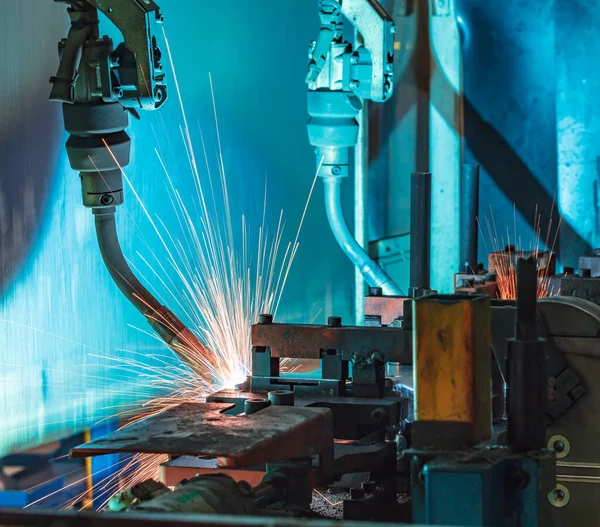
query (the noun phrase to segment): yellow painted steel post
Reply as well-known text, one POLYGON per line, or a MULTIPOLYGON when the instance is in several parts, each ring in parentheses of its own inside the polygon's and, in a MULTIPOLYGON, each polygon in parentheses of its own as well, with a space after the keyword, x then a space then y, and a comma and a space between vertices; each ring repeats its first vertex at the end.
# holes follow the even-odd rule
POLYGON ((429 295, 413 301, 413 355, 415 394, 415 421, 466 423, 470 425, 468 441, 474 444, 490 438, 491 429, 491 306, 489 297, 480 295, 429 295))
MULTIPOLYGON (((84 509, 93 509, 93 485, 92 478, 93 474, 92 463, 92 457, 85 458, 86 480, 86 485, 87 493, 83 501, 84 503, 84 509)), ((86 429, 84 432, 84 443, 88 443, 92 440, 91 429, 86 429)))

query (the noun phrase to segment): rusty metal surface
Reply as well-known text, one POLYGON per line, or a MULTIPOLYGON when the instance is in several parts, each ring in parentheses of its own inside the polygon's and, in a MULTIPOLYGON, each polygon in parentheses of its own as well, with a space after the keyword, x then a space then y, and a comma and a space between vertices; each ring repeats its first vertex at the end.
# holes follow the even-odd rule
POLYGON ((252 327, 252 344, 256 347, 270 347, 272 357, 318 359, 321 355, 321 350, 331 349, 342 350, 345 355, 351 355, 355 353, 379 350, 384 354, 387 361, 394 362, 411 363, 412 357, 408 333, 401 329, 384 327, 380 328, 347 326, 343 327, 335 327, 315 325, 269 324, 257 324, 252 327))
POLYGON ((272 406, 254 414, 233 416, 224 414, 233 405, 225 403, 187 403, 140 421, 108 435, 80 446, 71 451, 71 456, 77 458, 112 453, 128 452, 141 453, 165 453, 173 456, 190 455, 226 458, 224 465, 229 467, 254 465, 268 462, 322 454, 324 464, 330 466, 333 456, 332 412, 324 408, 304 408, 272 406))
POLYGON ((547 276, 551 276, 555 274, 556 260, 555 254, 547 251, 542 252, 517 250, 513 249, 493 252, 488 255, 488 272, 492 274, 498 274, 499 270, 505 272, 511 268, 516 266, 516 263, 519 258, 528 258, 533 257, 537 263, 538 276, 542 277, 547 276))
POLYGON ((181 456, 160 465, 160 481, 167 486, 174 486, 180 483, 184 479, 189 479, 199 474, 212 474, 217 473, 226 474, 236 481, 246 481, 253 487, 258 485, 265 475, 265 465, 257 467, 238 469, 224 469, 218 464, 218 460, 215 458, 210 459, 193 456, 181 456))
POLYGON ((381 316, 381 324, 384 326, 388 326, 396 319, 403 316, 404 308, 404 302, 409 299, 405 297, 375 296, 367 296, 364 300, 364 311, 365 315, 377 316, 381 316))

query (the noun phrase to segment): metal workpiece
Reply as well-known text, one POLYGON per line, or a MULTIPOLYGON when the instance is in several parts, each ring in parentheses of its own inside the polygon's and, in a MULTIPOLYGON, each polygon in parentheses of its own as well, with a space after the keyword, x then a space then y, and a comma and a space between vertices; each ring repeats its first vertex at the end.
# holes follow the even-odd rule
POLYGON ((367 354, 376 350, 382 354, 386 362, 397 362, 403 364, 410 364, 413 359, 407 332, 399 328, 352 326, 334 326, 281 324, 277 323, 268 325, 257 324, 252 327, 252 342, 255 349, 255 354, 268 353, 273 358, 320 359, 324 350, 340 350, 345 360, 351 360, 356 354, 363 353, 367 354))
MULTIPOLYGON (((300 384, 292 384, 295 400, 294 407, 302 407, 329 408, 333 414, 333 431, 335 439, 359 440, 368 435, 376 432, 385 434, 396 429, 408 416, 409 399, 393 393, 382 398, 354 397, 347 394, 339 395, 332 395, 316 390, 310 390, 306 379, 302 379, 300 384)), ((207 397, 207 402, 227 403, 233 407, 231 411, 236 414, 244 411, 244 401, 257 397, 262 392, 246 393, 241 393, 234 390, 222 390, 207 397)), ((277 382, 277 386, 286 386, 286 378, 271 379, 277 382)))
POLYGON ((537 272, 535 259, 531 258, 527 260, 519 259, 517 263, 517 292, 515 337, 507 341, 506 372, 507 391, 506 402, 508 419, 507 424, 507 440, 509 447, 519 452, 525 452, 543 449, 546 445, 545 418, 548 396, 548 381, 546 349, 546 341, 538 337, 536 325, 537 315, 536 305, 537 291, 537 272))
POLYGON ((331 472, 333 460, 333 425, 332 412, 325 408, 313 408, 270 406, 252 415, 226 415, 232 404, 211 402, 207 403, 186 403, 127 426, 117 431, 80 446, 71 451, 71 456, 77 458, 114 453, 161 453, 173 456, 190 455, 221 458, 220 465, 224 467, 235 467, 252 466, 263 463, 320 455, 320 470, 326 475, 331 472))
POLYGON ((461 172, 460 215, 460 272, 472 274, 478 274, 478 227, 477 222, 479 214, 479 194, 480 164, 463 164, 461 172))
POLYGON ((411 210, 410 233, 410 296, 417 297, 430 289, 430 251, 431 229, 431 173, 424 173, 418 172, 411 175, 411 210))
POLYGON ((341 180, 337 178, 324 178, 325 204, 328 219, 333 234, 342 249, 356 267, 362 274, 369 286, 381 288, 385 295, 402 296, 402 292, 386 273, 367 253, 358 243, 350 231, 343 214, 341 198, 341 180))
MULTIPOLYGON (((463 426, 468 430, 457 431, 463 444, 473 445, 489 439, 491 432, 491 335, 491 315, 490 300, 487 296, 467 295, 430 295, 413 300, 413 363, 415 383, 415 425, 419 425, 420 421, 463 426)), ((450 426, 449 434, 455 433, 450 426)))
POLYGON ((166 100, 167 96, 162 61, 162 54, 157 42, 158 26, 163 20, 157 4, 151 0, 140 2, 133 0, 71 0, 66 2, 70 5, 71 28, 67 38, 60 43, 61 62, 56 76, 50 80, 53 84, 51 100, 69 103, 88 100, 92 97, 105 102, 118 102, 128 108, 149 110, 158 109, 166 100), (98 25, 98 11, 103 13, 122 33, 125 41, 114 49, 110 38, 99 38, 98 25))
POLYGON ((586 269, 580 269, 580 275, 567 275, 560 278, 560 295, 566 297, 577 297, 591 302, 600 306, 600 276, 592 276, 592 270, 588 268, 586 269))
MULTIPOLYGON (((364 298, 364 307, 365 317, 377 317, 379 322, 378 326, 388 326, 396 321, 404 323, 403 318, 406 312, 410 310, 410 305, 407 311, 405 305, 406 297, 388 296, 376 295, 370 294, 364 298)), ((403 323, 402 327, 406 329, 403 323)))

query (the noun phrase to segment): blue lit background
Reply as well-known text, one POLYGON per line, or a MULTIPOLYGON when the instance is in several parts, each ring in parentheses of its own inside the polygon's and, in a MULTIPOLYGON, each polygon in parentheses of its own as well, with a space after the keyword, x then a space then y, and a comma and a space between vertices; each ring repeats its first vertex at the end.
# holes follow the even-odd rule
MULTIPOLYGON (((54 74, 57 65, 56 42, 68 31, 65 7, 45 0, 36 0, 36 10, 12 0, 6 5, 0 60, 11 74, 3 101, 0 212, 2 223, 2 290, 0 304, 0 398, 0 453, 19 445, 35 443, 112 413, 122 401, 140 396, 135 389, 136 374, 114 371, 106 357, 127 357, 162 349, 158 342, 128 325, 146 328, 144 319, 123 299, 111 281, 98 254, 91 212, 82 207, 78 177, 70 169, 63 150, 64 137, 59 106, 47 102, 49 77, 54 74)), ((267 225, 273 230, 281 208, 286 219, 286 241, 292 241, 314 176, 315 159, 306 137, 305 75, 308 43, 318 33, 318 16, 312 2, 261 0, 259 10, 252 2, 210 3, 190 1, 161 3, 192 134, 201 157, 197 126, 201 126, 211 159, 216 157, 216 139, 208 73, 212 74, 235 226, 244 212, 255 229, 260 225, 266 181, 268 197, 267 225)), ((300 249, 289 279, 280 314, 285 321, 322 321, 333 312, 350 321, 354 272, 329 233, 322 204, 322 188, 317 185, 300 238, 300 249)), ((154 148, 160 149, 183 196, 192 193, 193 185, 180 137, 181 116, 171 76, 170 99, 159 113, 145 114, 128 129, 133 141, 132 162, 126 173, 151 214, 158 214, 168 227, 177 225, 154 148)), ((136 250, 148 259, 149 247, 161 258, 153 229, 128 188, 125 203, 118 212, 123 251, 143 270, 136 250)))

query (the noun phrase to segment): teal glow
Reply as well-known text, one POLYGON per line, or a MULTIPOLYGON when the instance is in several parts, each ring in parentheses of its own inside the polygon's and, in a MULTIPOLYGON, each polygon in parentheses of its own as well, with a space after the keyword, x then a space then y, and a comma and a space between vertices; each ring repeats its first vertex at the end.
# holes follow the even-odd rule
MULTIPOLYGON (((98 255, 90 210, 82 208, 78 176, 70 170, 62 147, 65 137, 56 118, 54 128, 43 131, 43 139, 55 153, 45 178, 50 181, 41 223, 31 240, 31 246, 0 299, 0 454, 60 436, 118 412, 124 404, 150 395, 139 388, 140 370, 122 371, 112 359, 124 357, 158 365, 149 355, 166 352, 160 342, 136 328, 146 329, 145 321, 118 293, 98 255)), ((162 1, 167 29, 193 136, 201 126, 210 156, 215 157, 216 142, 208 73, 213 77, 225 163, 231 185, 234 225, 239 225, 242 211, 256 229, 260 223, 266 184, 268 196, 267 221, 273 231, 281 208, 286 219, 286 239, 293 239, 314 174, 315 159, 306 137, 305 75, 307 44, 317 34, 318 20, 313 2, 261 0, 260 5, 242 1, 210 4, 186 0, 176 3, 162 1)), ((324 215, 322 188, 317 185, 300 240, 300 247, 283 300, 280 319, 289 322, 322 322, 332 313, 351 320, 353 292, 353 270, 333 240, 324 215)), ((179 128, 181 117, 170 75, 170 98, 160 113, 146 114, 128 130, 133 140, 132 163, 125 171, 151 215, 158 214, 167 227, 178 225, 153 148, 161 150, 182 194, 189 196, 193 189, 186 158, 182 153, 179 128)), ((15 81, 36 89, 16 91, 14 122, 19 120, 18 110, 32 105, 44 112, 58 111, 47 99, 47 80, 56 66, 55 43, 67 31, 64 5, 42 2, 34 21, 24 16, 13 19, 14 30, 2 36, 4 46, 18 49, 19 41, 30 38, 29 24, 49 20, 51 29, 36 36, 46 59, 33 62, 36 77, 32 80, 31 61, 14 61, 15 81)), ((117 213, 124 252, 152 284, 158 285, 140 257, 149 258, 150 249, 163 259, 150 224, 130 189, 126 189, 126 202, 117 213)), ((23 121, 30 127, 18 131, 28 156, 37 156, 34 119, 23 121)), ((6 9, 30 11, 16 0, 6 9)), ((27 180, 29 164, 24 161, 23 182, 27 180)), ((2 133, 16 133, 12 125, 2 133)))

